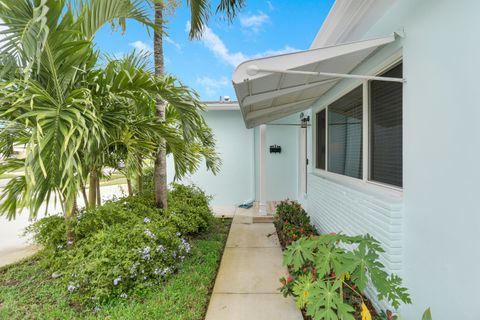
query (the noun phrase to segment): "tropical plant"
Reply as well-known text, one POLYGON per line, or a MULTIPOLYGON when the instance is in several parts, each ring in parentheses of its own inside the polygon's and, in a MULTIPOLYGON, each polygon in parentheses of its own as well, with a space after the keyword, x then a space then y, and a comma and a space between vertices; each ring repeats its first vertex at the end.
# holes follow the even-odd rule
POLYGON ((377 293, 379 301, 385 299, 396 309, 401 303, 411 303, 407 289, 401 286, 401 279, 397 276, 388 274, 379 259, 379 254, 384 252, 378 241, 369 235, 359 236, 348 236, 340 234, 328 234, 308 238, 304 237, 292 243, 284 253, 284 263, 289 269, 292 276, 291 281, 281 280, 285 287, 281 291, 286 295, 294 295, 298 307, 305 308, 307 314, 316 320, 343 319, 355 319, 354 314, 359 313, 363 319, 371 319, 372 315, 364 297, 365 290, 369 284, 373 285, 377 293))
POLYGON ((154 155, 160 138, 165 141, 168 152, 173 154, 178 176, 197 169, 203 155, 206 159, 208 169, 218 170, 219 161, 214 149, 213 135, 201 116, 203 108, 194 92, 171 77, 157 77, 146 68, 145 59, 132 55, 120 60, 110 59, 105 67, 97 67, 99 53, 95 51, 92 42, 95 32, 107 22, 124 29, 126 19, 131 18, 153 27, 146 10, 139 1, 81 0, 72 2, 65 0, 5 0, 0 3, 0 17, 4 30, 0 32, 4 37, 0 53, 2 58, 0 90, 0 116, 5 122, 0 132, 0 150, 6 159, 0 167, 0 173, 23 169, 25 174, 11 180, 0 197, 0 212, 13 219, 19 209, 29 208, 31 216, 36 216, 44 203, 59 202, 68 221, 77 213, 76 199, 79 188, 85 194, 85 180, 90 179, 90 208, 98 202, 99 177, 105 165, 116 166, 122 160, 126 165, 127 177, 140 176, 143 159, 154 155), (155 96, 165 101, 170 117, 164 121, 159 121, 154 114, 155 96), (10 156, 13 144, 26 145, 26 157, 19 160, 10 156))
POLYGON ((311 224, 310 219, 307 213, 297 201, 292 201, 288 200, 281 201, 276 207, 275 221, 274 222, 280 240, 283 246, 288 246, 293 242, 304 236, 313 235, 317 234, 315 227, 311 224))
MULTIPOLYGON (((165 17, 165 11, 173 12, 178 4, 178 0, 146 0, 153 5, 155 13, 154 23, 156 28, 154 30, 154 55, 155 73, 158 77, 162 77, 165 72, 164 67, 163 42, 165 17)), ((168 207, 167 190, 167 180, 166 161, 167 147, 164 141, 160 140, 155 162, 154 172, 155 182, 155 197, 157 206, 163 208, 168 207)), ((208 0, 187 0, 186 3, 190 8, 191 14, 191 18, 189 35, 191 39, 200 37, 206 25, 207 25, 211 10, 211 2, 208 0)), ((220 0, 216 8, 216 13, 224 13, 229 21, 233 20, 238 10, 242 8, 245 4, 245 0, 220 0)), ((165 101, 157 97, 156 109, 157 115, 161 121, 165 119, 166 107, 165 101)))

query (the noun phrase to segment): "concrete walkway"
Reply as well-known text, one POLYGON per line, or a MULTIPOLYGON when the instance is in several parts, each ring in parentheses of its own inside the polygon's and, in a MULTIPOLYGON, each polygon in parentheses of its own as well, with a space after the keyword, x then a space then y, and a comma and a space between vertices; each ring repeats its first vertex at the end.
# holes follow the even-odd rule
POLYGON ((252 223, 256 214, 256 209, 245 210, 237 209, 235 214, 230 232, 206 316, 206 320, 299 320, 303 319, 292 298, 284 298, 278 290, 280 286, 279 278, 286 275, 286 270, 282 265, 282 252, 273 223, 252 223))

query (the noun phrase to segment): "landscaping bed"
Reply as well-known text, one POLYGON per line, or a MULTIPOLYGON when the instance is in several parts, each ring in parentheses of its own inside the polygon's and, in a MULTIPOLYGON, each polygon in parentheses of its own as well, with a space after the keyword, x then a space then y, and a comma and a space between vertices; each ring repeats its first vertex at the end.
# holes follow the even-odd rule
POLYGON ((74 228, 77 239, 71 248, 67 248, 63 222, 55 217, 49 217, 31 227, 37 239, 45 248, 39 253, 18 263, 0 269, 0 319, 172 319, 199 320, 204 318, 232 220, 214 218, 208 207, 208 197, 195 188, 176 186, 169 196, 171 208, 167 213, 151 207, 152 202, 149 196, 132 197, 110 202, 92 212, 83 212, 74 228))
POLYGON ((332 233, 328 234, 319 234, 311 223, 308 215, 298 202, 286 200, 280 203, 276 209, 276 218, 274 223, 281 244, 284 251, 284 263, 288 268, 289 274, 280 279, 282 286, 280 290, 286 296, 293 296, 297 306, 301 310, 305 320, 341 319, 346 320, 394 320, 398 317, 388 310, 377 313, 372 303, 365 295, 365 290, 368 285, 373 285, 377 291, 379 300, 385 299, 396 308, 401 303, 411 303, 407 290, 401 286, 401 279, 395 275, 390 275, 384 270, 384 266, 378 261, 379 255, 383 250, 378 242, 369 235, 353 236, 332 233))

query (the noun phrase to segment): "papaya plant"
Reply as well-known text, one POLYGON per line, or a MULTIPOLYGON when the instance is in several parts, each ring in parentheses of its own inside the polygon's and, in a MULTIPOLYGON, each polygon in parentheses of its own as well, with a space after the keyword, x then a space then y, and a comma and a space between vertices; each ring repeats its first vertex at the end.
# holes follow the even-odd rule
POLYGON ((281 279, 283 285, 281 289, 285 296, 292 295, 295 299, 298 307, 305 309, 306 314, 317 320, 329 320, 334 319, 353 320, 357 318, 364 320, 372 319, 373 308, 367 306, 368 302, 364 295, 365 291, 369 285, 374 287, 379 300, 387 300, 395 309, 402 303, 412 303, 406 288, 402 287, 402 281, 400 277, 386 272, 383 264, 379 261, 380 253, 384 252, 379 242, 369 235, 357 236, 349 236, 341 234, 326 234, 318 236, 303 237, 291 244, 284 253, 284 264, 289 268, 291 276, 287 280, 281 279))

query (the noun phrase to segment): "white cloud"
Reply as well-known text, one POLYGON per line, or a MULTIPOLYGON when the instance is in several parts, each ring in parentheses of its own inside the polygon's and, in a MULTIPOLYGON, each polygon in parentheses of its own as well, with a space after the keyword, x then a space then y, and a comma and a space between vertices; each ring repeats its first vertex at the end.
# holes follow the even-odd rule
POLYGON ((148 53, 153 52, 153 48, 149 45, 142 41, 136 41, 132 43, 130 43, 130 46, 134 47, 136 50, 146 52, 148 53))
MULTIPOLYGON (((201 40, 205 47, 212 51, 216 57, 225 62, 233 66, 236 66, 247 59, 243 53, 239 52, 235 53, 231 53, 220 38, 208 27, 205 27, 202 35, 201 40)), ((190 28, 190 24, 191 23, 187 22, 186 31, 188 32, 190 28)))
POLYGON ((178 43, 174 41, 174 40, 167 36, 163 38, 165 39, 164 40, 168 43, 172 45, 180 52, 182 51, 182 46, 178 43))
MULTIPOLYGON (((238 66, 238 65, 246 60, 253 59, 266 56, 273 55, 283 54, 298 51, 300 50, 287 45, 283 48, 276 50, 269 50, 249 56, 241 52, 230 52, 229 50, 219 36, 213 32, 213 30, 208 27, 205 27, 203 34, 200 40, 206 48, 213 52, 214 55, 222 61, 229 64, 234 67, 238 66)), ((190 27, 190 23, 187 21, 186 32, 189 32, 190 27)))
POLYGON ((245 15, 240 17, 240 22, 242 26, 242 27, 249 28, 257 33, 263 25, 269 21, 269 16, 262 12, 260 12, 256 15, 245 15))
POLYGON ((206 76, 202 77, 197 77, 196 82, 204 88, 206 93, 211 96, 217 95, 220 94, 220 90, 229 85, 229 81, 228 81, 227 77, 222 77, 218 79, 214 79, 206 76))

